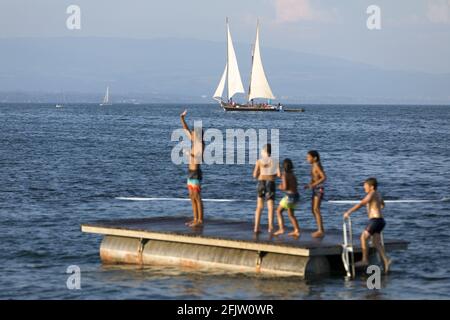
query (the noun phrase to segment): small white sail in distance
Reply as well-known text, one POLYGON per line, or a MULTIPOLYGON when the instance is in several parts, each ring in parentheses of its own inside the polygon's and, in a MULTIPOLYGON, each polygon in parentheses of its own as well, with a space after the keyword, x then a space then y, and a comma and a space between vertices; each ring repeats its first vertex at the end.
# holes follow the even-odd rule
POLYGON ((107 86, 105 95, 103 100, 103 104, 108 104, 109 102, 109 86, 107 86))
POLYGON ((222 76, 218 86, 214 94, 214 98, 221 98, 225 87, 226 82, 228 88, 227 93, 229 99, 237 93, 245 93, 244 89, 240 74, 236 56, 232 40, 231 33, 229 28, 228 19, 227 20, 227 61, 224 72, 222 76))
POLYGON ((255 98, 275 99, 265 74, 263 66, 260 52, 259 39, 259 21, 257 27, 255 43, 253 54, 251 75, 249 91, 249 95, 248 99, 249 101, 255 98))
POLYGON ((109 92, 109 86, 107 86, 105 95, 103 99, 102 103, 100 103, 101 106, 108 105, 112 105, 111 101, 110 103, 109 92))

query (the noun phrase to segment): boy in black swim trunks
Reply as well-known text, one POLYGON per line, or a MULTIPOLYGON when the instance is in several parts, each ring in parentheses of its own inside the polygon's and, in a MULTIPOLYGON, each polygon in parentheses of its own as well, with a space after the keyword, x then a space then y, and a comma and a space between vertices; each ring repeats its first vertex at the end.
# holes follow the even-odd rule
POLYGON ((257 207, 255 211, 255 218, 254 233, 259 233, 260 232, 259 228, 260 224, 261 213, 264 207, 264 200, 266 200, 268 208, 268 232, 272 234, 273 230, 274 202, 275 198, 275 178, 281 176, 278 160, 271 158, 271 144, 266 144, 261 152, 262 157, 257 160, 254 168, 253 177, 258 180, 257 189, 258 198, 257 199, 257 207))
POLYGON ((391 261, 386 254, 383 246, 381 242, 381 233, 385 226, 385 221, 382 214, 382 210, 384 207, 384 202, 380 194, 377 190, 378 181, 374 178, 369 178, 364 183, 364 188, 366 195, 361 201, 361 202, 350 209, 344 214, 344 218, 348 218, 354 212, 360 209, 361 207, 366 206, 369 219, 369 223, 361 235, 362 260, 356 263, 354 267, 366 267, 369 263, 369 252, 367 244, 367 240, 372 236, 373 243, 379 254, 384 264, 384 272, 388 274, 391 261))
POLYGON ((203 203, 201 197, 201 188, 202 172, 200 166, 202 159, 204 145, 203 140, 203 132, 196 132, 196 130, 190 130, 185 120, 187 109, 180 116, 181 122, 184 129, 191 141, 191 149, 189 153, 189 166, 188 171, 187 186, 192 205, 193 215, 193 220, 186 223, 187 226, 194 227, 201 226, 203 223, 203 203))

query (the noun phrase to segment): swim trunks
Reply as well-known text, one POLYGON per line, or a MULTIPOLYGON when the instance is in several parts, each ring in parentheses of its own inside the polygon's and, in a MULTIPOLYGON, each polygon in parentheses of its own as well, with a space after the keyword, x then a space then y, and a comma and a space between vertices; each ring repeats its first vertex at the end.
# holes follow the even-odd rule
POLYGON ((382 218, 373 218, 369 220, 369 224, 367 226, 365 230, 371 235, 375 234, 376 233, 381 233, 384 228, 386 224, 384 219, 382 218))
POLYGON ((286 195, 284 196, 280 202, 281 207, 284 209, 295 209, 300 199, 300 197, 298 193, 286 193, 286 195))
POLYGON ((196 170, 188 170, 187 186, 188 190, 195 192, 200 192, 201 190, 202 170, 201 172, 200 168, 196 170))
POLYGON ((258 197, 265 198, 265 200, 274 200, 275 198, 275 181, 267 180, 259 180, 257 185, 257 189, 258 197))
POLYGON ((324 195, 324 189, 323 185, 318 185, 313 188, 312 189, 312 198, 317 197, 321 200, 323 199, 324 195))

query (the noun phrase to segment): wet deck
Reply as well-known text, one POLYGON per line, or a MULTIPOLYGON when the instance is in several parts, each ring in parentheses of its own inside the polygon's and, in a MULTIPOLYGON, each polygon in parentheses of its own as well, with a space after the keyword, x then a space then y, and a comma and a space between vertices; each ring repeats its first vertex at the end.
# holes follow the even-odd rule
MULTIPOLYGON (((302 256, 321 256, 340 255, 342 251, 342 230, 327 230, 326 236, 322 239, 313 239, 310 234, 313 230, 303 229, 299 238, 290 237, 286 234, 277 237, 271 236, 266 232, 267 228, 262 227, 263 232, 256 237, 252 231, 253 227, 252 222, 212 219, 206 219, 203 227, 194 229, 185 226, 186 217, 151 217, 153 218, 112 220, 85 224, 81 226, 83 232, 122 237, 159 240, 164 241, 229 248, 302 256)), ((402 240, 390 239, 388 237, 384 239, 386 251, 407 249, 408 243, 402 240)), ((355 239, 354 248, 355 252, 360 252, 359 239, 355 239)))

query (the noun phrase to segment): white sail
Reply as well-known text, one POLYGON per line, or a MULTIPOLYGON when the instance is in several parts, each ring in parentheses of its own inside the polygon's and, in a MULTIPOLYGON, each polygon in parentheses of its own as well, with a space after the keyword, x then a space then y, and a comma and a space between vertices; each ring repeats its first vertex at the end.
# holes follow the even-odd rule
POLYGON ((227 67, 226 65, 222 76, 218 86, 213 96, 216 99, 220 99, 222 96, 224 90, 226 78, 227 71, 227 67))
POLYGON ((249 101, 255 98, 275 99, 266 77, 262 63, 260 52, 259 41, 259 24, 258 24, 256 33, 256 37, 253 55, 253 59, 251 75, 249 93, 249 101))
POLYGON ((106 89, 106 93, 105 95, 102 103, 104 104, 108 104, 109 102, 109 85, 106 89))
POLYGON ((227 68, 228 66, 227 74, 228 98, 231 98, 234 94, 239 93, 245 93, 243 86, 236 57, 231 35, 229 27, 227 22, 227 68))

